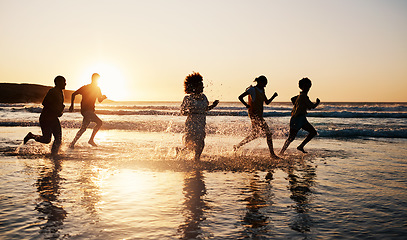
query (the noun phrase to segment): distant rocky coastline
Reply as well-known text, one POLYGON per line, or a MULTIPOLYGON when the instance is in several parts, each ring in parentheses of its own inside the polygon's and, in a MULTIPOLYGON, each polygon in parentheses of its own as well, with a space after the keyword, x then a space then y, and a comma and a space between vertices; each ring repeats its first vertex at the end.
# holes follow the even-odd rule
MULTIPOLYGON (((0 103, 41 103, 46 94, 52 87, 35 84, 28 84, 4 83, 0 83, 0 103)), ((71 90, 64 90, 65 102, 70 102, 73 91, 71 90)), ((75 98, 75 103, 77 100, 75 98)))

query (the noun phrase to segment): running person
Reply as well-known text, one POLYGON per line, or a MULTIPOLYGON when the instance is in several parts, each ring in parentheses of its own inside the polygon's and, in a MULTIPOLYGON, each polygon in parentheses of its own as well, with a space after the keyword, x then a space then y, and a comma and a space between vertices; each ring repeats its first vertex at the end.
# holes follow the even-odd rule
POLYGON ((51 142, 52 135, 54 136, 54 140, 51 151, 51 155, 57 155, 62 141, 62 131, 59 119, 62 115, 65 107, 64 102, 64 98, 63 89, 65 89, 66 83, 66 79, 62 76, 58 76, 54 79, 55 87, 50 89, 43 100, 42 104, 44 107, 42 110, 39 120, 40 125, 42 133, 42 135, 34 135, 33 133, 29 132, 24 139, 24 144, 26 144, 31 138, 38 142, 47 144, 51 142))
POLYGON ((263 103, 270 104, 273 100, 273 99, 279 95, 275 92, 273 96, 269 100, 265 94, 265 88, 268 82, 267 78, 264 76, 258 76, 254 81, 258 83, 255 87, 251 86, 237 98, 248 108, 248 113, 251 120, 252 125, 252 129, 251 133, 238 144, 233 147, 235 151, 242 146, 247 143, 261 136, 261 132, 265 133, 271 157, 278 160, 278 156, 274 153, 273 146, 272 137, 272 133, 263 117, 263 103), (244 99, 245 96, 248 96, 248 104, 244 99))
POLYGON ((290 131, 288 139, 285 142, 279 154, 282 155, 291 143, 295 138, 299 130, 303 129, 308 132, 307 136, 303 141, 297 148, 300 152, 307 153, 304 149, 304 147, 313 137, 317 135, 317 132, 314 127, 310 124, 306 118, 307 110, 316 108, 319 105, 320 101, 317 97, 316 104, 312 103, 307 95, 312 85, 311 81, 307 78, 304 78, 299 81, 299 88, 302 90, 299 95, 295 96, 291 100, 294 105, 293 109, 291 114, 292 116, 290 120, 290 131))
POLYGON ((86 130, 91 122, 95 122, 97 124, 94 128, 91 136, 88 143, 93 146, 97 146, 95 142, 94 143, 94 138, 96 134, 102 126, 102 121, 95 113, 95 102, 97 98, 100 103, 107 98, 104 94, 103 96, 100 89, 98 86, 98 82, 100 75, 95 72, 92 76, 92 80, 91 84, 83 86, 73 93, 71 99, 71 105, 69 109, 70 113, 74 111, 74 102, 75 96, 79 94, 82 95, 81 106, 81 113, 83 117, 82 125, 80 129, 71 143, 69 147, 74 149, 75 144, 86 130))
POLYGON ((206 135, 205 131, 206 123, 206 116, 207 112, 216 107, 219 102, 218 100, 215 100, 212 105, 209 105, 209 101, 203 92, 204 87, 203 84, 203 77, 198 73, 194 73, 187 76, 184 81, 184 90, 187 95, 185 96, 181 105, 181 113, 187 117, 185 124, 185 134, 183 137, 184 147, 177 151, 183 151, 187 149, 194 151, 194 160, 199 162, 201 154, 204 148, 205 144, 204 140, 206 135))

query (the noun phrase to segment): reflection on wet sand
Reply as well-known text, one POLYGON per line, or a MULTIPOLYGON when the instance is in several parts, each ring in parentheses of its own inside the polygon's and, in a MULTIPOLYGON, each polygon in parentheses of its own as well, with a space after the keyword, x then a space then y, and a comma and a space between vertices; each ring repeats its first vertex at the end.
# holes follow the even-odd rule
POLYGON ((269 224, 270 220, 268 216, 262 211, 271 205, 271 198, 269 189, 265 187, 265 181, 261 180, 259 175, 255 174, 251 180, 248 189, 251 195, 243 200, 248 203, 246 203, 246 213, 243 219, 242 223, 245 228, 245 238, 255 239, 263 236, 268 232, 270 227, 269 224))
POLYGON ((91 161, 84 161, 81 166, 78 181, 80 184, 79 186, 82 193, 83 194, 80 200, 79 204, 88 212, 90 216, 97 219, 98 218, 96 206, 100 201, 101 197, 100 194, 100 190, 98 185, 95 181, 99 178, 98 168, 94 166, 91 161))
POLYGON ((299 162, 295 165, 291 165, 287 167, 286 171, 288 175, 288 179, 289 183, 288 187, 291 193, 290 198, 296 203, 293 206, 297 214, 293 216, 291 220, 290 227, 294 230, 299 232, 304 233, 310 232, 313 224, 311 219, 308 213, 310 210, 310 204, 312 196, 312 192, 311 188, 314 183, 316 175, 316 168, 309 163, 305 162, 299 162))
POLYGON ((40 227, 40 235, 44 236, 45 239, 52 238, 50 239, 55 239, 60 237, 59 230, 62 229, 64 219, 66 218, 67 213, 60 204, 58 198, 60 194, 60 183, 62 179, 59 174, 61 170, 61 166, 59 160, 55 160, 51 159, 50 161, 53 162, 48 166, 43 166, 40 172, 39 177, 36 183, 37 191, 39 195, 38 202, 35 208, 37 211, 41 213, 39 217, 40 220, 46 220, 46 223, 40 227))
POLYGON ((184 179, 184 186, 183 190, 185 198, 183 205, 184 207, 183 214, 185 218, 185 224, 180 225, 178 230, 181 235, 180 239, 199 239, 203 238, 200 223, 205 220, 205 210, 210 209, 204 199, 204 197, 206 194, 206 188, 204 180, 204 176, 200 170, 196 170, 191 172, 187 173, 184 179))
MULTIPOLYGON (((290 220, 283 224, 289 229, 308 237, 313 226, 310 215, 312 194, 311 188, 316 178, 316 168, 307 160, 297 159, 289 163, 281 163, 272 167, 267 162, 260 166, 266 168, 268 165, 268 173, 262 170, 245 171, 250 178, 245 178, 245 183, 236 183, 236 188, 243 192, 237 200, 240 206, 236 206, 238 216, 237 228, 235 237, 245 239, 267 239, 272 235, 277 234, 275 225, 281 215, 285 215, 290 220), (280 191, 279 184, 280 178, 285 185, 287 183, 278 175, 287 173, 288 190, 283 190, 283 195, 277 195, 276 191, 280 191), (293 201, 291 208, 282 209, 278 202, 284 196, 293 201)), ((174 234, 181 239, 200 239, 211 238, 217 235, 216 232, 211 232, 207 226, 218 223, 205 220, 210 219, 211 199, 218 199, 219 196, 207 195, 207 187, 205 183, 205 175, 215 172, 220 163, 204 162, 199 167, 191 168, 184 172, 182 213, 181 224, 177 221, 178 231, 174 234)), ((36 209, 41 215, 41 219, 47 222, 41 225, 40 235, 46 238, 57 238, 73 236, 89 236, 84 232, 70 232, 68 236, 61 236, 65 231, 63 226, 68 213, 60 203, 60 190, 65 180, 60 177, 61 167, 60 161, 48 160, 51 164, 47 164, 42 167, 36 186, 40 197, 36 209)), ((102 200, 101 180, 103 183, 104 175, 114 168, 106 166, 98 161, 84 161, 75 165, 75 171, 71 172, 66 166, 65 171, 76 176, 74 181, 76 186, 69 195, 75 200, 76 206, 80 206, 76 212, 70 212, 71 216, 85 214, 83 224, 89 224, 89 219, 98 224, 91 227, 99 230, 101 235, 109 234, 102 229, 109 229, 109 223, 99 223, 102 218, 98 215, 103 211, 97 207, 102 200)), ((246 163, 245 167, 255 164, 255 162, 246 163)), ((69 210, 69 206, 64 206, 69 210)))

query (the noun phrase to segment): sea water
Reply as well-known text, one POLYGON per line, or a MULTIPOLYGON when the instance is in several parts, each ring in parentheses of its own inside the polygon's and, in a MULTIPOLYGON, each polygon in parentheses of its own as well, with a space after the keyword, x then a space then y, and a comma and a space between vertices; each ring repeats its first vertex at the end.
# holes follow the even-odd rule
MULTIPOLYGON (((258 138, 234 153, 232 148, 250 132, 250 122, 245 109, 238 103, 222 103, 208 114, 206 145, 200 163, 194 163, 190 154, 177 155, 175 149, 181 146, 185 116, 179 115, 179 102, 118 102, 97 105, 97 114, 105 123, 95 138, 98 148, 87 145, 91 129, 84 134, 73 150, 67 147, 79 128, 82 120, 80 113, 66 113, 60 118, 63 129, 63 143, 60 156, 54 159, 49 156, 50 146, 30 141, 24 146, 21 141, 29 131, 40 134, 38 123, 41 104, 0 104, 0 239, 404 239, 407 234, 407 103, 325 103, 309 113, 308 118, 320 134, 306 146, 307 155, 294 149, 306 135, 302 131, 279 163, 270 160, 265 138, 258 138)), ((279 151, 288 134, 291 105, 287 103, 273 103, 265 108, 265 119, 272 130, 275 152, 279 151)))

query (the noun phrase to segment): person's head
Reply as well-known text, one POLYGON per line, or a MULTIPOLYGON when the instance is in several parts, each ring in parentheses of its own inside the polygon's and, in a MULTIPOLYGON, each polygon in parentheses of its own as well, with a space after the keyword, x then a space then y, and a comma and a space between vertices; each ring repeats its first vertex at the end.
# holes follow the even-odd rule
POLYGON ((99 78, 100 80, 100 75, 98 73, 94 73, 92 76, 92 84, 96 84, 97 86, 98 83, 99 78))
POLYGON ((311 88, 312 84, 310 79, 308 78, 302 78, 299 82, 299 88, 304 91, 308 91, 311 88))
POLYGON ((185 93, 190 94, 197 94, 202 93, 204 88, 203 83, 203 78, 199 73, 195 73, 195 72, 186 77, 184 81, 184 89, 185 93))
POLYGON ((253 81, 256 82, 257 82, 257 86, 261 87, 265 87, 266 86, 268 82, 267 78, 263 75, 262 75, 258 77, 253 81))
POLYGON ((55 86, 61 89, 65 89, 66 83, 66 79, 62 76, 57 76, 56 78, 55 76, 54 82, 55 86))

